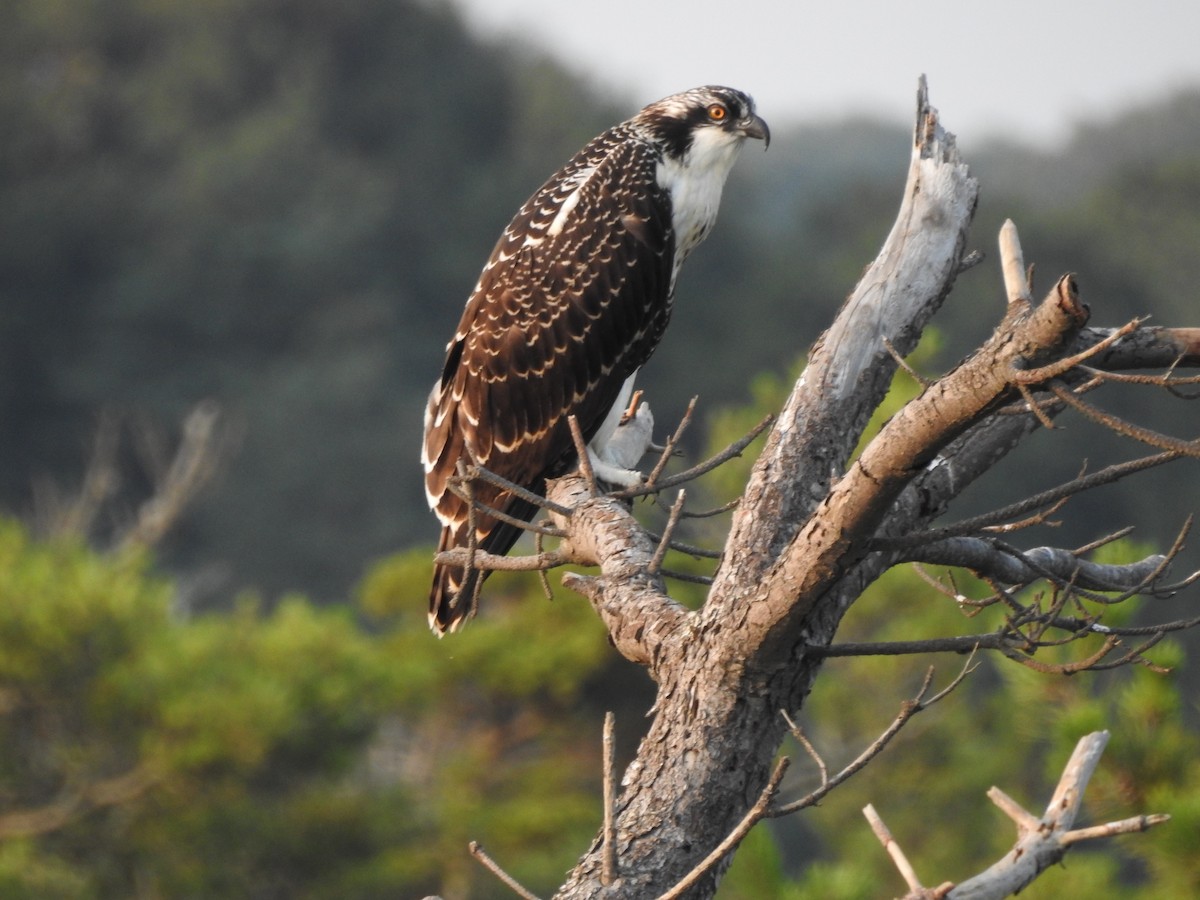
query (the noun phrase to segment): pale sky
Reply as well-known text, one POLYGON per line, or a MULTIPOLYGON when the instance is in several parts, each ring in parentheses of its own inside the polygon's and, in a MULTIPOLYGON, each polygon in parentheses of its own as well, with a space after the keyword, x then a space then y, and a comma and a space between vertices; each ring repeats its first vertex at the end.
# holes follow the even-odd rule
POLYGON ((631 105, 631 113, 646 102, 698 84, 721 83, 745 90, 756 98, 759 111, 772 125, 866 112, 907 124, 911 119, 918 75, 928 75, 931 97, 946 127, 966 143, 1003 133, 1027 143, 1048 146, 1061 142, 1075 122, 1107 119, 1132 104, 1164 98, 1172 89, 1200 85, 1200 3, 1195 0, 1140 0, 1130 3, 1071 0, 922 0, 915 2, 836 0, 820 4, 782 0, 588 0, 451 0, 482 35, 535 44, 631 105))

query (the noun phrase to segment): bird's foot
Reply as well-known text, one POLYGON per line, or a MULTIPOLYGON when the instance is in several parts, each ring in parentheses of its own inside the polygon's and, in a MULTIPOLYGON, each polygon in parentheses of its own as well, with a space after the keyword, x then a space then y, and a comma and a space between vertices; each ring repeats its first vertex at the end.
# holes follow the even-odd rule
POLYGON ((640 402, 640 391, 630 406, 631 414, 623 420, 607 443, 602 447, 588 446, 588 455, 594 475, 598 480, 625 488, 631 488, 643 484, 646 476, 634 468, 652 445, 652 435, 654 422, 649 403, 640 402))
POLYGON ((644 483, 645 475, 639 471, 613 465, 600 458, 589 448, 588 453, 592 471, 597 481, 616 486, 622 489, 637 487, 644 483))

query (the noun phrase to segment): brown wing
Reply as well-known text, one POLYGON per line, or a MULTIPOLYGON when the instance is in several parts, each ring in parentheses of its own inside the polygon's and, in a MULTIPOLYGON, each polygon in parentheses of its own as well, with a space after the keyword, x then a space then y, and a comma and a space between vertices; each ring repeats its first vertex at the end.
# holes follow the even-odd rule
MULTIPOLYGON (((526 203, 503 234, 483 272, 450 345, 442 377, 431 392, 426 411, 423 456, 428 499, 444 526, 439 549, 468 545, 467 504, 447 488, 460 460, 476 463, 527 489, 543 494, 546 478, 563 473, 575 459, 567 419, 573 413, 590 440, 617 398, 622 384, 650 355, 669 318, 673 242, 670 201, 655 179, 655 150, 618 127, 593 141, 526 203)), ((438 633, 454 629, 473 614, 481 575, 442 565, 436 568, 430 602, 430 624, 438 633)), ((475 519, 477 547, 499 555, 508 552, 521 530, 480 512, 475 519)), ((521 519, 531 518, 536 508, 491 485, 476 484, 476 498, 485 505, 521 519)))

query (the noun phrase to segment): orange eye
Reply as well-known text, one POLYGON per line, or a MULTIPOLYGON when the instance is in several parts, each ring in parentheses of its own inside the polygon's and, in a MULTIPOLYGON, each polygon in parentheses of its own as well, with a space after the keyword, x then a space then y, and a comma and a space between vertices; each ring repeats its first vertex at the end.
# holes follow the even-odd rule
POLYGON ((728 115, 728 111, 725 106, 718 103, 713 103, 708 109, 708 114, 711 120, 717 122, 723 121, 728 115))

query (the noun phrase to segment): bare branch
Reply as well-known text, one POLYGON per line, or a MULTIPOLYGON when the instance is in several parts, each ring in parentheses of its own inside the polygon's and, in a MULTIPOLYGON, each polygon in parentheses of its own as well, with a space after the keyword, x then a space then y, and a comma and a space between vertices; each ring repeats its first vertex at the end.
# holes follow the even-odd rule
MULTIPOLYGON (((89 531, 100 509, 117 490, 119 480, 116 468, 116 457, 120 433, 118 417, 114 413, 105 411, 101 414, 96 427, 93 443, 82 485, 72 502, 64 509, 60 509, 57 503, 50 503, 51 509, 42 512, 42 516, 49 520, 46 530, 55 534, 84 535, 89 531)), ((57 495, 57 491, 47 491, 52 497, 57 495)))
POLYGON ((534 555, 516 556, 503 556, 467 547, 458 547, 438 552, 434 556, 434 563, 440 565, 449 565, 483 571, 543 571, 577 561, 574 557, 559 550, 542 552, 534 555))
MULTIPOLYGON (((523 500, 547 511, 562 516, 570 516, 570 510, 560 504, 556 504, 547 498, 526 489, 480 466, 471 465, 466 468, 465 476, 480 479, 504 490, 523 500)), ((494 515, 496 511, 484 509, 490 515, 494 515)))
POLYGON ((672 535, 678 523, 686 497, 686 491, 680 490, 672 507, 661 537, 649 564, 649 571, 653 573, 659 571, 668 548, 671 544, 672 535))
POLYGON ((1114 836, 1121 834, 1144 832, 1154 825, 1162 824, 1170 820, 1170 816, 1166 814, 1150 814, 1137 816, 1101 825, 1070 831, 1062 836, 1060 843, 1064 848, 1081 841, 1114 836))
POLYGON ((1107 565, 1079 559, 1068 549, 1041 547, 1015 553, 993 538, 954 537, 911 548, 905 552, 904 560, 931 564, 955 566, 987 574, 1006 584, 1021 585, 1046 577, 1092 591, 1134 591, 1142 593, 1154 593, 1151 581, 1159 574, 1166 557, 1157 554, 1127 565, 1107 565))
POLYGON ((1097 732, 1080 739, 1044 815, 1039 819, 998 788, 993 787, 987 795, 1017 825, 1018 839, 1012 851, 984 872, 957 885, 946 884, 931 893, 921 886, 911 866, 871 806, 865 811, 873 829, 896 863, 910 889, 912 898, 936 896, 954 900, 996 900, 1016 894, 1039 876, 1045 869, 1061 860, 1070 846, 1082 840, 1145 829, 1170 819, 1163 815, 1141 816, 1098 827, 1070 830, 1079 812, 1083 794, 1108 740, 1108 732, 1097 732))
POLYGON ((651 677, 659 677, 656 667, 660 647, 692 613, 667 595, 661 574, 648 569, 656 548, 625 505, 613 495, 594 497, 580 474, 574 473, 549 482, 548 493, 557 506, 571 510, 567 516, 551 513, 557 524, 571 530, 559 550, 577 563, 601 566, 601 577, 590 577, 567 573, 563 578, 564 585, 588 598, 604 622, 615 647, 631 661, 650 666, 651 677))
MULTIPOLYGON (((825 788, 829 782, 828 770, 825 762, 799 726, 791 717, 786 710, 781 709, 780 712, 787 723, 792 736, 797 740, 814 761, 818 768, 821 780, 821 788, 825 788)), ((777 811, 772 813, 777 814, 777 811)))
MULTIPOLYGON (((1171 369, 1178 365, 1194 367, 1200 364, 1200 328, 1172 328, 1157 326, 1143 326, 1134 332, 1125 335, 1090 360, 1091 365, 1108 372, 1135 369, 1171 369)), ((1072 350, 1083 349, 1104 341, 1115 329, 1090 327, 1081 330, 1072 343, 1072 350)))
POLYGON ((713 578, 709 576, 666 569, 659 570, 664 577, 684 582, 705 585, 711 585, 713 578))
MULTIPOLYGON (((490 517, 525 531, 544 536, 555 537, 563 537, 567 533, 562 529, 517 518, 474 499, 474 493, 470 486, 470 480, 475 477, 485 480, 490 480, 482 474, 485 470, 478 470, 478 474, 471 476, 453 476, 447 480, 447 487, 456 496, 468 503, 473 510, 484 513, 490 517)), ((540 504, 548 509, 553 506, 543 499, 540 504)))
POLYGON ((1039 876, 1046 868, 1059 862, 1071 846, 1082 840, 1130 831, 1140 831, 1168 820, 1169 816, 1157 815, 1141 816, 1118 823, 1073 831, 1072 827, 1078 815, 1084 792, 1108 740, 1108 732, 1091 733, 1080 739, 1066 767, 1044 815, 1039 819, 995 787, 988 794, 1017 825, 1019 839, 1008 854, 984 872, 954 887, 947 896, 948 900, 991 900, 1016 894, 1039 876))
POLYGON ((141 505, 134 526, 121 538, 120 547, 155 545, 178 519, 182 512, 212 475, 218 458, 218 444, 221 437, 219 426, 221 419, 220 407, 214 402, 208 401, 195 406, 184 420, 181 442, 163 476, 157 485, 153 496, 141 505))
POLYGON ((604 807, 602 884, 606 886, 611 885, 617 876, 616 831, 614 815, 616 799, 615 786, 615 741, 614 737, 615 717, 611 710, 605 716, 602 745, 603 753, 603 799, 604 807))
POLYGON ((734 458, 739 457, 742 453, 776 418, 772 415, 767 415, 743 437, 732 443, 718 453, 701 463, 671 477, 655 482, 652 486, 648 484, 612 493, 611 496, 620 499, 630 499, 660 492, 665 489, 692 481, 734 458))
POLYGON ((537 896, 525 888, 495 862, 478 842, 472 841, 469 845, 469 851, 475 858, 515 893, 525 900, 540 900, 537 896))
POLYGON ((1083 349, 1074 354, 1034 369, 1022 369, 1013 374, 1014 383, 1018 385, 1040 384, 1063 375, 1080 364, 1102 352, 1120 339, 1136 330, 1144 320, 1136 319, 1113 331, 1096 344, 1083 349))
POLYGON ((1067 389, 1056 385, 1050 385, 1049 389, 1062 401, 1088 418, 1108 428, 1117 433, 1134 439, 1151 446, 1200 459, 1200 441, 1181 440, 1135 424, 1103 411, 1090 404, 1084 402, 1067 389))
POLYGON ((1177 451, 1167 451, 1109 466, 1089 475, 1084 475, 1010 505, 952 525, 897 537, 893 536, 872 539, 870 547, 877 550, 901 550, 934 542, 951 537, 974 534, 984 529, 1034 510, 1052 505, 1063 499, 1103 485, 1114 483, 1130 475, 1183 458, 1177 451))
POLYGON ((1188 376, 1174 376, 1175 363, 1164 374, 1158 375, 1122 373, 1105 371, 1080 365, 1081 370, 1106 383, 1123 383, 1159 387, 1169 391, 1181 399, 1189 400, 1200 399, 1200 394, 1190 394, 1176 390, 1182 386, 1200 385, 1200 375, 1188 376))
POLYGON ((698 397, 692 397, 675 431, 667 441, 662 450, 658 460, 646 479, 646 487, 656 486, 661 475, 667 464, 672 457, 687 428, 691 424, 696 406, 698 401, 698 397))
POLYGON ((570 415, 568 419, 568 423, 574 444, 578 462, 579 471, 590 487, 593 494, 599 493, 595 474, 592 467, 586 442, 583 436, 576 416, 570 415))
POLYGON ((772 818, 787 815, 816 804, 835 788, 861 770, 885 748, 913 716, 941 700, 956 688, 973 669, 974 649, 956 678, 944 689, 932 697, 925 699, 934 675, 934 667, 929 667, 917 695, 903 704, 898 715, 883 733, 852 762, 830 779, 823 761, 786 712, 782 713, 792 732, 817 762, 820 769, 822 782, 819 788, 802 798, 768 810, 767 815, 772 818))
POLYGON ((733 510, 737 508, 740 502, 740 498, 735 498, 727 503, 712 509, 696 512, 684 510, 683 516, 689 518, 710 518, 733 510))
POLYGON ((1009 303, 1032 303, 1030 284, 1017 229, 1011 219, 1006 219, 999 232, 999 245, 1003 280, 1009 303))
POLYGON ((923 388, 928 387, 934 382, 919 373, 908 364, 906 360, 895 348, 891 340, 884 336, 882 341, 889 354, 893 359, 899 369, 903 371, 918 384, 923 388))
POLYGON ((873 831, 891 858, 910 890, 909 896, 923 898, 936 896, 922 886, 912 866, 872 804, 868 804, 862 811, 873 831))
POLYGON ((1016 380, 1014 384, 1025 403, 1027 408, 1038 420, 1042 427, 1048 430, 1054 429, 1055 427, 1046 411, 1036 400, 1024 382, 1020 380, 1016 380))
POLYGON ((1018 803, 1000 788, 992 786, 987 793, 988 798, 1015 823, 1019 832, 1023 834, 1037 830, 1041 823, 1037 817, 1027 811, 1018 803))

